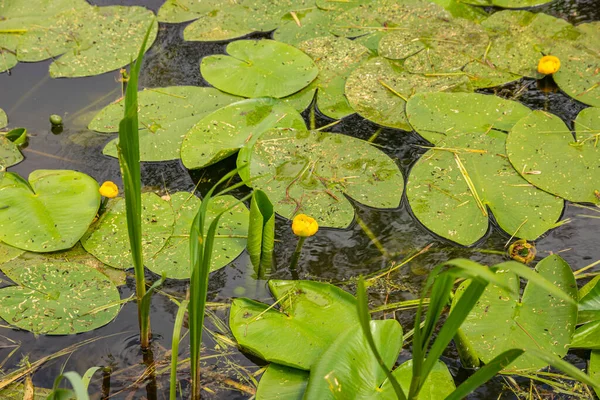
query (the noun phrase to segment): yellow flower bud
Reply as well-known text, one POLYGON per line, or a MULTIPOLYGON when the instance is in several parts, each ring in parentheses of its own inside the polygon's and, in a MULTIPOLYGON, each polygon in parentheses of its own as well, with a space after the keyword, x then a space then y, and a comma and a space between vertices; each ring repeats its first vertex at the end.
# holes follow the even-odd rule
POLYGON ((116 198, 119 193, 118 187, 117 186, 114 182, 110 181, 106 181, 100 186, 99 190, 100 194, 105 197, 110 198, 116 198))
POLYGON ((548 55, 541 58, 538 64, 538 72, 547 75, 552 74, 558 71, 560 67, 560 61, 557 57, 548 55))
POLYGON ((309 237, 314 235, 318 230, 318 224, 316 220, 304 214, 299 214, 294 217, 292 224, 292 230, 294 234, 300 237, 309 237))
POLYGON ((517 261, 522 263, 527 264, 534 260, 536 255, 536 249, 534 245, 530 243, 523 239, 520 239, 511 244, 508 250, 508 255, 513 259, 517 261))

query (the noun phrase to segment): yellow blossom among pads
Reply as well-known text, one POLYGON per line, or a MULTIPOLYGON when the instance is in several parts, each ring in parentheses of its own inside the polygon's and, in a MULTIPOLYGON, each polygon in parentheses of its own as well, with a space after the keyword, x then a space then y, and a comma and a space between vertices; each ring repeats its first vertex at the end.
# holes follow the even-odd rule
POLYGON ((294 217, 292 224, 292 230, 294 234, 300 237, 309 237, 314 235, 318 230, 318 224, 316 220, 311 217, 304 214, 299 214, 294 217))
POLYGON ((100 186, 99 190, 100 194, 105 197, 110 198, 114 198, 118 196, 119 192, 117 185, 114 182, 110 181, 106 181, 100 186))
POLYGON ((538 72, 547 75, 552 74, 558 71, 560 67, 560 62, 559 58, 555 56, 548 55, 541 58, 538 64, 538 72))

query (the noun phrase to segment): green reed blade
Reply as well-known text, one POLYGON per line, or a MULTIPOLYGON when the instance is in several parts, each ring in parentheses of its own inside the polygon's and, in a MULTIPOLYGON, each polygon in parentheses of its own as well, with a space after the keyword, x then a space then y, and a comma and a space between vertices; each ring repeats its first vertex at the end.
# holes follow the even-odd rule
POLYGON ((178 355, 180 339, 180 335, 184 317, 187 310, 189 300, 183 300, 180 305, 174 323, 172 342, 171 353, 170 387, 170 400, 176 400, 177 394, 177 377, 178 355))

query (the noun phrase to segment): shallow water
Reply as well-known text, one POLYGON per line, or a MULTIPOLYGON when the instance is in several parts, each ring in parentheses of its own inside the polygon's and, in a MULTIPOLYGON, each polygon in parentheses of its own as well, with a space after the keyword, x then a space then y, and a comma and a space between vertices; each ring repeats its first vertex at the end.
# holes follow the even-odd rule
MULTIPOLYGON (((374 303, 415 298, 428 270, 438 263, 454 257, 465 257, 490 265, 505 260, 503 256, 485 253, 480 250, 503 250, 509 237, 492 225, 487 235, 473 248, 464 248, 436 237, 419 224, 411 214, 404 197, 400 208, 392 210, 375 210, 355 203, 357 214, 376 235, 381 244, 391 256, 385 258, 357 223, 345 230, 321 229, 316 237, 307 241, 296 273, 288 269, 295 242, 287 221, 277 218, 276 260, 270 277, 280 279, 302 278, 343 282, 359 275, 381 270, 430 244, 430 250, 400 270, 394 278, 395 287, 373 293, 374 303)), ((109 179, 121 184, 117 160, 101 155, 101 149, 114 135, 102 135, 89 131, 86 126, 96 112, 122 94, 117 71, 94 77, 74 79, 50 79, 47 72, 50 61, 33 64, 20 63, 8 74, 0 74, 0 105, 8 114, 11 127, 27 127, 30 137, 28 146, 24 151, 25 161, 9 170, 25 176, 35 169, 75 169, 86 173, 101 182, 109 179), (57 135, 51 132, 48 117, 51 113, 63 115, 65 130, 57 135)), ((35 385, 50 387, 61 369, 83 372, 93 365, 111 365, 115 374, 111 382, 111 394, 117 399, 152 397, 152 386, 143 381, 132 389, 127 389, 143 371, 142 358, 137 339, 136 305, 127 303, 113 323, 91 332, 68 336, 38 336, 0 326, 0 361, 13 350, 1 346, 9 342, 4 336, 22 345, 4 366, 5 372, 14 369, 25 354, 32 361, 85 339, 116 334, 89 344, 69 357, 63 357, 44 366, 33 377, 35 385)), ((139 87, 155 87, 177 85, 206 85, 199 72, 199 60, 205 55, 224 52, 226 43, 192 43, 182 41, 184 24, 161 24, 157 41, 146 55, 139 87)), ((600 220, 580 216, 591 212, 567 204, 563 217, 572 221, 550 232, 536 242, 539 259, 558 251, 575 270, 600 258, 597 233, 600 227, 600 220)), ((142 175, 144 185, 171 192, 180 190, 191 191, 198 182, 200 192, 206 191, 216 180, 236 164, 231 158, 204 170, 188 172, 179 161, 143 164, 142 175)), ((270 302, 265 280, 257 280, 248 256, 245 252, 229 266, 211 274, 209 302, 228 303, 232 297, 241 295, 270 302)), ((227 375, 244 383, 245 375, 231 365, 246 366, 252 373, 258 369, 253 360, 231 348, 227 349, 232 355, 225 356, 211 336, 205 335, 206 354, 219 356, 206 360, 209 372, 204 382, 215 394, 206 393, 207 398, 234 399, 250 396, 227 388, 221 375, 227 375)), ((531 79, 491 91, 508 98, 521 91, 517 100, 534 109, 544 109, 559 116, 570 125, 577 114, 585 106, 560 93, 543 93, 531 79)), ((427 144, 415 134, 392 129, 383 129, 375 142, 385 152, 397 161, 405 176, 423 150, 415 145, 427 144)), ((155 360, 161 361, 171 342, 172 328, 177 308, 165 295, 153 296, 152 305, 153 348, 155 360)), ((535 9, 564 18, 575 24, 600 19, 600 0, 572 1, 561 0, 535 9)), ((330 130, 366 139, 377 131, 377 126, 357 116, 350 116, 330 130)), ((469 398, 476 399, 497 398, 503 389, 502 378, 497 378, 469 398)), ((144 5, 156 11, 164 0, 103 0, 94 4, 144 5)), ((460 368, 454 349, 450 346, 444 359, 459 382, 469 374, 460 368)), ((161 290, 178 297, 184 297, 187 282, 168 281, 161 290)), ((168 398, 168 375, 158 375, 156 399, 168 398)), ((411 328, 413 316, 410 312, 397 312, 397 317, 405 329, 411 328)), ((126 286, 120 287, 122 299, 134 293, 133 280, 129 278, 126 286)), ((583 368, 582 353, 573 353, 568 360, 583 368)), ((227 309, 215 308, 216 315, 226 321, 227 309)), ((332 121, 320 116, 316 124, 321 127, 332 121)), ((92 381, 93 392, 99 392, 100 379, 92 381)), ((209 320, 209 329, 218 331, 218 325, 209 320)), ((180 346, 182 355, 188 343, 185 339, 180 346)), ((406 359, 411 356, 405 349, 401 356, 406 359)), ((248 191, 241 189, 233 194, 240 195, 248 191)), ((158 278, 148 272, 148 279, 158 278)), ((512 398, 509 391, 502 398, 512 398)))

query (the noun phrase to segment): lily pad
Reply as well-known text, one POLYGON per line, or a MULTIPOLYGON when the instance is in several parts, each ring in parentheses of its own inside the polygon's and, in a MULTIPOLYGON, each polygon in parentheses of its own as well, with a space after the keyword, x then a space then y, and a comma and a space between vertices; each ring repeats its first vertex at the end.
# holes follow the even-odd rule
POLYGON ((319 8, 309 8, 304 10, 293 11, 283 16, 280 26, 273 34, 273 38, 278 41, 295 46, 306 40, 322 37, 332 37, 329 31, 331 20, 335 14, 330 12, 325 11, 319 8))
POLYGON ((556 197, 528 184, 512 167, 505 155, 506 134, 495 130, 488 133, 467 133, 451 136, 439 142, 419 159, 411 170, 407 185, 407 196, 413 213, 426 228, 443 237, 463 245, 471 245, 483 237, 488 230, 489 220, 488 208, 493 214, 499 226, 510 235, 530 240, 534 240, 551 228, 555 227, 563 209, 563 201, 556 197))
POLYGON ((4 243, 0 242, 0 264, 2 264, 8 262, 24 253, 24 250, 16 248, 17 247, 10 246, 4 243))
POLYGON ((231 104, 207 115, 189 129, 181 147, 181 156, 183 164, 189 169, 202 168, 215 163, 232 155, 247 144, 251 144, 264 132, 274 127, 302 129, 305 125, 302 116, 293 108, 273 99, 260 98, 246 100, 231 104))
POLYGON ((271 363, 261 377, 257 387, 256 396, 256 400, 302 400, 308 383, 309 373, 303 370, 288 367, 275 363, 271 363))
POLYGON ((493 6, 505 8, 523 8, 532 7, 549 3, 553 0, 462 0, 460 1, 469 4, 479 6, 493 6))
MULTIPOLYGON (((171 206, 175 213, 175 223, 172 234, 164 246, 155 254, 145 260, 146 266, 152 271, 160 275, 165 274, 168 279, 190 279, 190 245, 189 236, 191 227, 201 201, 195 195, 185 192, 178 192, 170 195, 171 206)), ((221 218, 217 229, 213 252, 211 259, 211 272, 224 267, 234 260, 245 248, 248 229, 249 212, 243 203, 239 203, 236 207, 224 214, 221 218)), ((211 198, 207 213, 207 226, 216 215, 235 205, 239 201, 232 196, 226 195, 211 198)))
POLYGON ((556 49, 552 53, 561 60, 561 67, 553 76, 554 80, 561 90, 574 99, 583 103, 600 108, 600 49, 593 50, 587 47, 579 46, 570 46, 556 49))
POLYGON ((6 173, 0 184, 0 240, 9 245, 26 250, 37 252, 49 252, 70 248, 81 238, 93 220, 100 204, 100 197, 98 183, 86 174, 68 170, 36 170, 29 175, 29 183, 15 173, 6 173))
MULTIPOLYGON (((380 40, 378 52, 380 56, 396 60, 404 60, 404 68, 411 73, 427 73, 431 74, 442 73, 463 73, 460 69, 473 60, 483 58, 490 41, 488 36, 480 25, 463 19, 449 19, 440 16, 424 19, 412 29, 397 30, 387 34, 380 40)), ((422 18, 418 14, 414 18, 422 18)))
MULTIPOLYGON (((181 145, 186 132, 197 122, 210 113, 234 102, 241 100, 241 98, 227 94, 213 88, 190 86, 176 86, 171 87, 146 89, 138 93, 138 116, 140 123, 144 128, 140 130, 140 153, 141 161, 165 161, 179 158, 181 145)), ((88 128, 92 130, 105 133, 118 132, 118 126, 124 112, 124 100, 110 105, 100 111, 89 124, 88 128)), ((119 139, 115 139, 107 144, 103 153, 113 157, 117 157, 116 143, 119 139)))
POLYGON ((316 219, 320 226, 340 228, 345 228, 350 225, 354 218, 354 209, 347 196, 362 204, 376 208, 395 208, 399 206, 403 188, 403 177, 396 163, 384 153, 367 142, 349 136, 319 131, 312 131, 289 129, 273 129, 262 134, 252 148, 244 148, 238 157, 238 166, 249 162, 249 169, 240 174, 247 185, 264 191, 274 205, 276 212, 286 218, 291 219, 298 213, 304 213, 316 219))
POLYGON ((360 331, 358 324, 358 316, 356 312, 356 299, 348 293, 330 284, 311 281, 290 281, 270 280, 269 287, 279 306, 279 310, 246 298, 235 299, 232 304, 229 324, 233 334, 241 347, 268 361, 304 370, 308 370, 335 339, 340 334, 347 331, 360 331))
MULTIPOLYGON (((196 20, 185 28, 183 33, 185 41, 221 41, 234 39, 251 33, 255 30, 248 26, 248 10, 232 1, 227 5, 221 1, 217 0, 214 5, 198 16, 196 20)), ((208 7, 207 3, 204 7, 208 7)))
POLYGON ((3 111, 5 110, 0 109, 0 128, 3 128, 7 126, 8 124, 8 119, 6 113, 3 111))
POLYGON ((411 125, 417 133, 433 144, 452 136, 467 133, 479 133, 484 134, 493 130, 507 132, 512 128, 517 121, 526 116, 531 112, 529 108, 517 102, 490 95, 471 93, 421 93, 411 97, 406 106, 406 112, 411 125))
POLYGON ((127 65, 138 51, 149 26, 154 24, 147 46, 147 50, 155 40, 158 29, 158 25, 151 11, 143 7, 109 6, 111 7, 84 7, 65 11, 28 28, 26 33, 21 36, 17 50, 18 61, 34 62, 59 57, 50 66, 50 77, 79 77, 95 75, 114 70, 127 65))
POLYGON ((319 75, 304 91, 317 91, 317 105, 320 112, 333 119, 339 119, 354 113, 345 96, 345 86, 348 76, 358 65, 372 56, 371 52, 365 46, 345 38, 328 36, 317 38, 300 43, 298 47, 312 58, 319 69, 319 75))
MULTIPOLYGON (((493 285, 488 286, 474 308, 463 323, 460 329, 482 361, 487 362, 507 350, 516 348, 521 349, 531 348, 549 351, 560 357, 566 355, 577 321, 577 307, 553 296, 532 282, 528 282, 521 299, 518 294, 520 283, 519 278, 513 272, 499 271, 497 275, 511 291, 506 290, 493 285)), ((551 281, 574 299, 577 299, 577 285, 570 267, 559 255, 550 255, 536 265, 536 271, 543 277, 551 281)), ((510 370, 520 369, 535 370, 546 367, 547 363, 526 352, 505 369, 510 370)), ((468 281, 460 286, 454 299, 455 303, 468 285, 468 281)))
POLYGON ((12 271, 10 277, 17 285, 0 289, 0 316, 10 324, 37 334, 60 335, 87 332, 107 324, 118 315, 120 295, 117 289, 108 278, 92 268, 74 263, 49 263, 12 271))
POLYGON ((600 148, 598 144, 600 133, 600 108, 589 108, 583 110, 578 116, 575 122, 576 134, 574 138, 570 130, 559 117, 542 111, 535 111, 519 121, 512 129, 508 137, 506 145, 507 154, 514 168, 530 183, 544 190, 573 202, 588 202, 600 204, 600 163, 600 148))
POLYGON ((347 79, 345 91, 350 105, 358 114, 380 125, 407 130, 411 130, 404 110, 406 101, 413 95, 420 92, 471 92, 472 88, 467 75, 429 77, 405 72, 400 64, 381 57, 376 57, 365 62, 353 71, 347 79))
POLYGON ((2 177, 1 171, 2 173, 7 168, 11 166, 15 165, 21 162, 24 158, 17 145, 12 141, 4 134, 0 133, 0 181, 2 177))
MULTIPOLYGON (((99 220, 95 222, 81 239, 81 243, 86 250, 102 262, 115 268, 128 269, 133 267, 127 227, 125 204, 124 198, 117 198, 110 201, 99 220)), ((173 227, 175 220, 174 212, 169 203, 153 193, 142 193, 142 246, 144 259, 147 260, 161 250, 173 232, 173 227)))
POLYGON ((279 98, 287 96, 300 90, 309 84, 318 75, 318 69, 310 57, 296 48, 289 45, 271 40, 241 40, 230 43, 226 49, 228 55, 213 55, 203 58, 200 67, 203 77, 212 85, 225 92, 245 97, 272 97, 279 98))
POLYGON ((540 79, 543 75, 536 71, 539 60, 544 54, 552 54, 553 49, 559 48, 572 41, 580 35, 573 26, 564 20, 542 13, 533 13, 526 11, 511 11, 505 10, 493 14, 481 23, 493 41, 486 58, 498 69, 515 74, 540 79))
POLYGON ((463 70, 468 76, 473 87, 475 89, 489 88, 502 85, 521 79, 522 76, 505 71, 495 67, 489 63, 485 60, 475 60, 466 65, 463 70))

